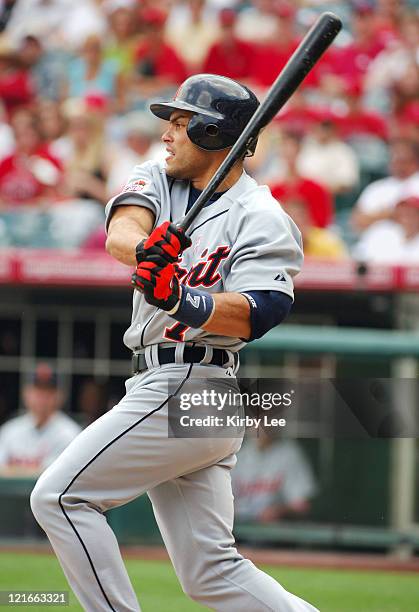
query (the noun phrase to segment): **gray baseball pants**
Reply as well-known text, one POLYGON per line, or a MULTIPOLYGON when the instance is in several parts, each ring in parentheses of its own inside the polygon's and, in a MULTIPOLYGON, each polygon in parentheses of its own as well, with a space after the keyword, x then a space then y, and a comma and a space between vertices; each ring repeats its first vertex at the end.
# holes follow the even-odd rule
POLYGON ((230 475, 241 440, 236 438, 169 438, 167 423, 168 378, 178 378, 181 386, 187 377, 211 378, 228 376, 221 367, 185 364, 169 364, 130 378, 126 383, 126 394, 116 406, 84 430, 40 477, 31 495, 31 506, 35 517, 47 534, 69 583, 84 609, 90 612, 139 612, 140 607, 126 570, 115 535, 107 522, 104 511, 127 503, 147 491, 151 500, 157 522, 175 570, 185 593, 204 606, 222 612, 316 612, 316 608, 289 592, 237 552, 232 534, 233 520, 233 502, 230 475))

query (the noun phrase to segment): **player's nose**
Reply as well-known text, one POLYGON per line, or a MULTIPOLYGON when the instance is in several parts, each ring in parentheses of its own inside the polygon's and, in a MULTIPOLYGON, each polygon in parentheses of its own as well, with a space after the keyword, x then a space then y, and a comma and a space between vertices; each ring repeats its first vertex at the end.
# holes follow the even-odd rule
POLYGON ((163 133, 161 137, 161 139, 164 143, 173 141, 173 136, 171 132, 171 125, 169 125, 169 126, 163 133))

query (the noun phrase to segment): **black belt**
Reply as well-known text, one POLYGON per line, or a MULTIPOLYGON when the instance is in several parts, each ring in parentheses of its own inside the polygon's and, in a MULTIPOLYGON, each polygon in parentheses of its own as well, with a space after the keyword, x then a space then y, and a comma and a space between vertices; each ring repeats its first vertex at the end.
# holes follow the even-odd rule
MULTIPOLYGON (((200 363, 204 359, 206 351, 205 347, 196 346, 198 347, 185 346, 182 359, 183 363, 200 363)), ((225 350, 214 348, 211 360, 202 365, 211 365, 224 366, 230 362, 230 353, 225 350)), ((175 353, 176 347, 159 347, 157 353, 159 365, 175 363, 175 353)), ((132 373, 137 374, 145 371, 148 367, 144 353, 132 353, 132 373)), ((238 357, 237 352, 234 355, 234 365, 237 365, 238 357)))

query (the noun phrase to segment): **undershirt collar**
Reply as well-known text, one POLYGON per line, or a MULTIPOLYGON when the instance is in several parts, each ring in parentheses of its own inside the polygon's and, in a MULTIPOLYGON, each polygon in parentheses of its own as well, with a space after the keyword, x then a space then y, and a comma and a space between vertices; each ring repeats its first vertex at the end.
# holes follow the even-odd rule
MULTIPOLYGON (((196 188, 191 184, 189 194, 187 207, 186 211, 187 213, 198 198, 203 191, 196 188)), ((210 205, 219 199, 223 195, 227 192, 225 191, 221 192, 215 192, 208 201, 205 205, 205 207, 210 205)))

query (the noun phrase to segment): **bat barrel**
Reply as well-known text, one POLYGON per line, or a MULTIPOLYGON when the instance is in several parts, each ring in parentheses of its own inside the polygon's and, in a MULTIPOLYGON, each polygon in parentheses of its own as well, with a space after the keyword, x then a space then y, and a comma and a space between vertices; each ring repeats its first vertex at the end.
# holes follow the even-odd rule
POLYGON ((185 231, 188 229, 205 204, 211 197, 239 159, 242 159, 251 143, 258 135, 261 129, 269 123, 289 99, 338 34, 342 26, 341 20, 334 14, 330 12, 324 12, 308 32, 279 75, 269 90, 264 100, 260 105, 229 153, 213 176, 188 213, 178 225, 185 231))

